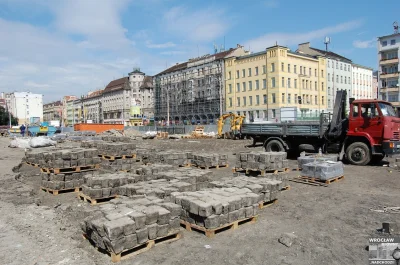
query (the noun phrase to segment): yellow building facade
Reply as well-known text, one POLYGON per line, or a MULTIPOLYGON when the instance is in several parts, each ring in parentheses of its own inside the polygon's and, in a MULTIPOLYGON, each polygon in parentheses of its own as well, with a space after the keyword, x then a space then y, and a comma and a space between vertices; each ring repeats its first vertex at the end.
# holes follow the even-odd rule
POLYGON ((225 83, 226 113, 230 112, 245 115, 247 120, 279 120, 283 112, 282 108, 288 109, 287 107, 297 108, 297 116, 312 117, 318 117, 321 112, 326 112, 326 65, 324 57, 315 57, 290 51, 287 47, 277 46, 273 46, 264 51, 238 57, 230 57, 225 59, 225 83))

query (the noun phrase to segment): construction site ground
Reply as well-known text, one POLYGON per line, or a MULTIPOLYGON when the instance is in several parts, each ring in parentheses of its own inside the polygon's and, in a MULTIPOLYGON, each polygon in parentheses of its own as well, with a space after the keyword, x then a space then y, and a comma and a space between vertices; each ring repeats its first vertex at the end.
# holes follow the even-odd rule
MULTIPOLYGON (((128 264, 268 264, 274 265, 291 264, 301 265, 318 264, 365 264, 368 260, 368 236, 378 235, 383 222, 397 220, 400 214, 380 212, 386 206, 400 206, 400 170, 381 164, 373 166, 357 166, 345 165, 345 179, 331 184, 326 188, 290 182, 291 189, 282 193, 277 203, 260 211, 258 221, 253 224, 245 224, 238 229, 224 232, 211 239, 199 233, 183 231, 183 238, 173 243, 161 245, 137 256, 120 262, 121 265, 128 264), (277 241, 283 233, 293 233, 297 237, 291 247, 287 247, 277 241)), ((39 168, 23 164, 20 168, 12 168, 19 165, 24 154, 24 150, 7 148, 10 139, 1 137, 0 142, 0 249, 0 264, 64 264, 111 264, 110 257, 99 252, 83 239, 79 224, 84 217, 84 210, 89 207, 96 207, 77 199, 75 192, 55 196, 40 190, 39 168)), ((245 148, 251 141, 243 140, 201 139, 158 140, 147 140, 156 147, 162 149, 190 150, 228 154, 230 164, 228 168, 214 169, 215 179, 232 175, 235 158, 234 152, 246 150, 261 150, 261 147, 245 148)), ((296 158, 290 160, 291 169, 297 167, 296 158)), ((296 171, 290 171, 292 177, 300 174, 296 171)))

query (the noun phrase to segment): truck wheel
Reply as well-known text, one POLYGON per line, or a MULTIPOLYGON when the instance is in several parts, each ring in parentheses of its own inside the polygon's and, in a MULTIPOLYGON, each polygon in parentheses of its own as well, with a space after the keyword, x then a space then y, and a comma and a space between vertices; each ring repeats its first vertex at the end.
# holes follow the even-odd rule
POLYGON ((371 154, 369 148, 365 143, 359 142, 355 142, 348 146, 346 150, 346 157, 349 162, 354 165, 367 165, 371 160, 371 154))
POLYGON ((280 141, 276 140, 270 140, 265 146, 265 150, 268 152, 285 152, 285 151, 284 147, 280 141))

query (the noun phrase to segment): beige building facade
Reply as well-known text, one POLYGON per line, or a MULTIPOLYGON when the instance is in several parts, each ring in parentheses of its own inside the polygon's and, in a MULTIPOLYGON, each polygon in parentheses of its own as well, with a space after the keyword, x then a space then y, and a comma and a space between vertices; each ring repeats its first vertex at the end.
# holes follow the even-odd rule
POLYGON ((235 113, 246 116, 246 120, 258 120, 273 121, 280 120, 282 108, 287 108, 296 109, 295 115, 303 117, 307 116, 318 117, 321 112, 326 112, 326 59, 321 56, 311 56, 290 51, 287 47, 278 46, 268 47, 265 51, 237 57, 232 56, 225 59, 225 71, 226 113, 235 113))

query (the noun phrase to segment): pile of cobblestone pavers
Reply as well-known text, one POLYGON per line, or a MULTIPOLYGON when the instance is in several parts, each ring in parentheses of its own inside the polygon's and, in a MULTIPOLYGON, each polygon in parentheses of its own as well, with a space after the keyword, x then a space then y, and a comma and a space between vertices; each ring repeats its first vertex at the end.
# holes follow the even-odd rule
POLYGON ((81 228, 86 238, 90 239, 97 247, 110 253, 113 261, 119 261, 122 252, 132 249, 139 245, 144 244, 151 240, 155 240, 159 238, 164 238, 169 235, 176 235, 175 239, 180 239, 178 235, 180 226, 180 221, 179 216, 181 212, 181 207, 171 202, 165 202, 156 198, 148 198, 135 200, 126 199, 118 200, 106 205, 100 205, 98 210, 92 212, 81 223, 81 228))
POLYGON ((251 152, 238 152, 236 155, 236 168, 240 169, 263 170, 278 170, 288 168, 287 152, 272 152, 254 151, 251 152))
POLYGON ((139 164, 136 160, 136 159, 132 157, 133 158, 129 158, 123 159, 122 158, 116 159, 102 159, 101 164, 101 168, 108 171, 115 172, 121 171, 130 172, 137 168, 139 164))
POLYGON ((186 192, 175 192, 171 194, 171 201, 182 207, 181 218, 185 222, 209 229, 216 228, 232 222, 255 216, 257 215, 259 207, 259 195, 246 188, 224 188, 212 189, 204 191, 186 192))
POLYGON ((187 183, 189 183, 197 187, 193 189, 195 190, 199 190, 207 188, 210 181, 212 180, 213 176, 212 171, 208 170, 204 170, 192 168, 176 168, 173 170, 166 171, 156 174, 158 179, 162 178, 170 181, 175 180, 181 181, 187 183))
POLYGON ((191 165, 192 152, 188 151, 182 151, 170 150, 168 151, 163 151, 149 152, 148 154, 148 158, 146 163, 160 163, 177 166, 186 166, 191 165))
POLYGON ((50 150, 42 151, 32 151, 26 152, 24 160, 28 163, 37 165, 42 168, 59 168, 82 167, 96 165, 100 164, 101 160, 98 156, 98 150, 93 148, 89 149, 77 148, 71 149, 50 150))
POLYGON ((298 169, 302 169, 303 167, 303 165, 314 162, 324 162, 328 161, 337 162, 338 160, 338 156, 336 155, 325 155, 327 154, 319 155, 317 154, 315 155, 301 156, 297 158, 298 164, 298 169))
POLYGON ((125 136, 101 136, 101 138, 103 141, 110 142, 115 142, 119 143, 123 142, 124 143, 128 143, 133 141, 134 140, 130 138, 125 136))
POLYGON ((104 141, 100 138, 95 138, 97 139, 93 139, 81 141, 81 148, 97 148, 97 144, 100 143, 101 143, 104 141))
POLYGON ((46 173, 42 172, 41 175, 41 186, 42 188, 46 188, 52 190, 67 190, 72 189, 79 188, 83 185, 84 181, 84 177, 89 174, 91 174, 91 172, 79 172, 59 174, 50 173, 46 173))
POLYGON ((301 176, 318 179, 323 181, 327 181, 331 179, 333 179, 344 176, 344 167, 342 162, 322 161, 317 161, 309 163, 303 165, 302 168, 301 176))
POLYGON ((99 151, 100 155, 116 157, 129 156, 135 156, 136 158, 136 145, 133 143, 128 142, 126 143, 103 142, 105 141, 98 143, 97 144, 97 148, 99 151))
POLYGON ((101 174, 96 173, 91 175, 89 174, 84 177, 84 184, 80 187, 82 187, 82 193, 92 199, 96 199, 107 198, 119 195, 120 191, 119 188, 122 186, 135 181, 134 177, 122 172, 117 174, 111 174, 107 173, 101 174))
POLYGON ((274 200, 278 198, 279 193, 284 187, 282 181, 265 178, 251 177, 244 176, 240 176, 235 178, 223 178, 217 181, 213 181, 209 183, 210 188, 245 188, 249 189, 254 193, 259 195, 259 202, 269 202, 274 200))
POLYGON ((210 153, 208 154, 194 154, 190 156, 192 165, 195 166, 203 168, 213 168, 224 167, 228 166, 227 159, 227 155, 223 154, 214 154, 210 153))

